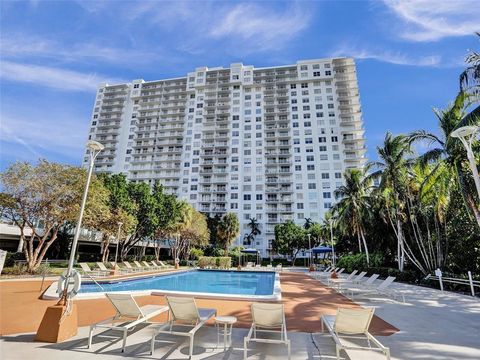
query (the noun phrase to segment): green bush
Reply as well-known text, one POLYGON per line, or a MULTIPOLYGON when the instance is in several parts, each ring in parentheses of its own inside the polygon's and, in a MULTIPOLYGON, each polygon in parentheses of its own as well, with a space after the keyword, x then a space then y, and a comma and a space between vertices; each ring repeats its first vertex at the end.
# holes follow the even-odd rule
POLYGON ((217 260, 217 264, 218 268, 223 269, 230 269, 232 265, 232 262, 230 257, 218 257, 217 260))
MULTIPOLYGON (((356 269, 360 271, 364 271, 368 269, 366 258, 366 254, 362 253, 351 255, 345 255, 341 257, 337 263, 337 267, 345 268, 345 271, 349 273, 356 269)), ((376 253, 374 254, 370 254, 370 267, 373 268, 380 267, 383 262, 383 255, 376 253)))
POLYGON ((210 257, 202 256, 204 257, 200 257, 198 261, 198 266, 203 269, 206 268, 211 268, 216 267, 216 258, 214 257, 210 257))
POLYGON ((27 266, 24 264, 18 263, 20 264, 15 264, 11 267, 7 267, 3 269, 2 274, 5 275, 22 275, 27 274, 27 266))
POLYGON ((7 267, 12 267, 15 265, 15 261, 20 260, 25 260, 25 257, 23 252, 19 252, 15 253, 11 252, 7 252, 4 266, 7 267))
POLYGON ((204 251, 202 249, 196 248, 192 248, 190 251, 190 258, 193 260, 198 260, 199 258, 204 256, 204 251))
POLYGON ((232 265, 231 258, 229 257, 211 257, 203 256, 199 258, 198 262, 198 266, 203 269, 206 268, 214 268, 229 269, 232 265))

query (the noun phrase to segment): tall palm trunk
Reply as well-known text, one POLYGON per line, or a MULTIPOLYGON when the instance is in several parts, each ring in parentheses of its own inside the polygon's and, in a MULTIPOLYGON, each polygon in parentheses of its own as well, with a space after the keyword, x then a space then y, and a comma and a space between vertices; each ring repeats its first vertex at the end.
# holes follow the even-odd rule
POLYGON ((365 249, 366 259, 368 268, 370 266, 369 257, 369 253, 366 241, 363 230, 360 227, 360 233, 363 243, 363 245, 365 249))
POLYGON ((404 268, 405 257, 404 236, 403 229, 401 221, 397 218, 397 232, 396 230, 398 242, 397 243, 397 249, 398 267, 399 271, 403 272, 404 268))

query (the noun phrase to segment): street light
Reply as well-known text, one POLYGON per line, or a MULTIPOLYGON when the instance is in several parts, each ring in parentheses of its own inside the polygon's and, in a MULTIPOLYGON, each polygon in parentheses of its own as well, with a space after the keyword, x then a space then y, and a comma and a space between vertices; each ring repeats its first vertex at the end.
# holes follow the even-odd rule
POLYGON ((120 235, 121 227, 123 224, 122 222, 118 222, 118 226, 117 240, 115 256, 115 269, 117 266, 117 264, 118 248, 120 240, 120 235))
POLYGON ((473 176, 476 187, 477 193, 480 200, 480 179, 475 160, 474 154, 472 148, 472 143, 476 136, 476 133, 480 130, 480 126, 464 126, 457 129, 451 133, 451 136, 460 140, 464 146, 467 152, 467 156, 469 163, 473 176))
POLYGON ((309 267, 313 266, 312 265, 312 254, 311 239, 310 241, 311 237, 311 234, 309 233, 307 233, 309 248, 309 267))
POLYGON ((335 270, 335 252, 334 248, 333 233, 333 221, 331 218, 329 222, 330 228, 330 233, 332 248, 332 259, 333 267, 335 270))
POLYGON ((79 216, 78 218, 69 259, 68 268, 66 273, 65 280, 64 292, 62 296, 62 300, 67 300, 68 283, 73 267, 75 259, 75 255, 78 241, 80 234, 81 226, 90 183, 93 170, 94 166, 94 162, 97 156, 105 147, 100 143, 92 140, 89 140, 86 145, 86 146, 89 151, 90 157, 89 168, 85 187, 82 199, 79 216))

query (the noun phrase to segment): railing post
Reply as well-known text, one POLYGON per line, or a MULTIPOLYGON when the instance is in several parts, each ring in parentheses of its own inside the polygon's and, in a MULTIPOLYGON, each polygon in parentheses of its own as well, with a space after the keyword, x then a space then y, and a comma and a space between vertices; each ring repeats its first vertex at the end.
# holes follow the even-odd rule
POLYGON ((435 272, 435 274, 438 278, 440 286, 441 291, 443 292, 444 289, 443 288, 442 273, 440 269, 436 269, 435 272))
POLYGON ((470 284, 471 292, 472 296, 475 296, 475 294, 473 282, 472 275, 470 271, 468 271, 469 283, 470 284))

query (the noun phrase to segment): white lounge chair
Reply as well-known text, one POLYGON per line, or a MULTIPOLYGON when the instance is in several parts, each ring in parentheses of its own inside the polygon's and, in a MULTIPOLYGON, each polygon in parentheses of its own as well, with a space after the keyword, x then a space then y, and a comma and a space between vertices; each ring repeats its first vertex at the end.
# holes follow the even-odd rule
POLYGON ((116 265, 117 269, 119 269, 121 273, 131 273, 136 272, 136 270, 130 267, 129 269, 124 263, 120 263, 110 262, 110 263, 112 266, 112 268, 115 268, 116 265))
POLYGON ((368 331, 374 312, 374 308, 361 309, 339 308, 336 315, 332 316, 324 315, 321 317, 322 331, 323 333, 325 326, 334 339, 336 346, 336 354, 337 360, 340 360, 340 350, 356 350, 379 351, 385 354, 387 360, 391 359, 389 349, 381 344, 376 338, 371 335, 368 331), (350 339, 365 340, 367 346, 360 346, 347 341, 350 339), (372 348, 372 343, 376 346, 372 348))
POLYGON ((83 273, 90 276, 107 276, 109 275, 109 271, 107 269, 107 272, 101 270, 92 270, 87 263, 81 262, 83 263, 79 263, 83 273))
POLYGON ((169 321, 166 323, 154 328, 151 340, 151 350, 150 354, 153 355, 154 349, 155 337, 159 334, 168 334, 189 337, 189 360, 192 356, 194 337, 196 332, 210 319, 217 315, 217 310, 210 308, 197 308, 194 298, 176 297, 171 297, 167 296, 166 298, 169 309, 169 321), (173 325, 192 327, 189 331, 173 331, 173 325))
POLYGON ((397 299, 397 295, 401 297, 403 302, 405 302, 405 298, 404 294, 390 288, 390 285, 395 281, 396 277, 389 276, 384 280, 377 286, 372 285, 357 289, 351 289, 351 297, 353 301, 354 294, 363 295, 367 295, 374 294, 385 295, 391 297, 395 300, 397 299))
POLYGON ((165 263, 161 261, 159 261, 157 262, 161 265, 160 266, 167 268, 171 268, 174 266, 165 263))
POLYGON ((337 282, 352 283, 352 284, 361 282, 364 277, 365 277, 367 273, 366 271, 362 271, 362 272, 352 279, 347 281, 343 281, 343 279, 338 279, 337 282))
POLYGON ((358 272, 358 270, 355 270, 346 277, 342 278, 328 278, 328 282, 327 285, 330 286, 340 285, 342 283, 352 282, 352 281, 354 277, 358 272))
POLYGON ((160 270, 164 269, 164 267, 159 265, 154 261, 150 261, 151 266, 156 270, 160 270))
POLYGON ((379 274, 372 274, 367 280, 354 283, 354 284, 349 285, 342 289, 340 289, 341 292, 345 292, 350 293, 350 297, 352 298, 353 296, 353 292, 358 290, 365 289, 371 287, 374 283, 374 282, 379 276, 379 274))
POLYGON ((330 274, 332 270, 331 271, 331 266, 329 266, 323 270, 321 270, 313 272, 310 273, 311 276, 316 279, 320 274, 330 274))
POLYGON ((253 322, 248 334, 244 339, 244 360, 247 360, 248 345, 250 342, 254 342, 272 344, 283 344, 287 345, 288 357, 289 360, 291 357, 291 343, 287 336, 287 332, 284 308, 284 304, 258 303, 253 303, 251 306, 251 311, 253 322), (280 335, 280 339, 264 338, 259 338, 257 333, 276 333, 280 335))
POLYGON ((137 261, 135 261, 137 260, 133 261, 133 264, 141 271, 148 271, 149 268, 146 267, 142 265, 137 261))
POLYGON ((144 264, 144 267, 150 271, 154 271, 157 270, 157 266, 154 266, 150 264, 146 261, 142 261, 142 264, 144 264))
POLYGON ((164 312, 168 312, 168 306, 151 305, 147 305, 140 307, 137 304, 131 294, 127 294, 107 293, 106 296, 117 311, 113 317, 92 325, 90 327, 88 342, 88 348, 92 347, 91 346, 94 329, 99 328, 122 331, 123 335, 122 352, 124 352, 126 344, 126 340, 129 330, 132 330, 136 325, 148 322, 148 320, 164 312))
POLYGON ((135 267, 135 268, 127 261, 123 261, 124 266, 129 270, 132 272, 138 272, 143 270, 143 268, 141 268, 135 267))
POLYGON ((315 279, 322 281, 323 279, 327 279, 327 280, 332 277, 333 272, 336 272, 337 275, 339 275, 343 273, 345 269, 343 268, 334 268, 336 269, 331 268, 328 272, 322 272, 318 273, 315 275, 315 279))
POLYGON ((100 270, 106 273, 110 274, 112 270, 113 269, 108 269, 105 265, 104 263, 100 262, 96 262, 96 263, 100 270))
POLYGON ((275 271, 278 272, 282 272, 282 264, 278 264, 277 266, 276 264, 275 271))
POLYGON ((373 285, 375 280, 379 277, 379 274, 372 274, 368 279, 364 281, 356 282, 357 283, 361 286, 366 287, 372 286, 373 285))

